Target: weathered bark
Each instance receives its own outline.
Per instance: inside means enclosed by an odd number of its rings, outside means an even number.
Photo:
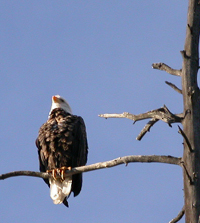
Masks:
[[[185,118],[183,121],[183,131],[185,135],[190,143],[192,150],[189,149],[185,139],[184,142],[184,153],[183,157],[184,165],[184,187],[185,209],[185,213],[186,223],[198,223],[200,218],[200,93],[197,82],[197,75],[199,67],[199,44],[200,22],[200,4],[199,0],[189,0],[186,37],[184,51],[181,52],[183,57],[182,75],[182,90],[184,105]]]

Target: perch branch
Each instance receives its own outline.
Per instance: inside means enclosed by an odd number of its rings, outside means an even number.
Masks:
[[[164,63],[153,63],[152,66],[153,69],[157,69],[160,70],[165,71],[170,74],[173,75],[177,76],[181,76],[181,74],[182,70],[179,70],[173,69]]]
[[[71,170],[66,170],[65,175],[66,176],[68,176],[80,173],[92,171],[100,169],[112,167],[123,164],[127,165],[128,163],[135,162],[142,162],[148,163],[152,162],[163,163],[172,164],[181,166],[181,162],[182,158],[180,158],[169,156],[158,156],[154,155],[144,156],[139,155],[135,156],[136,155],[132,155],[130,156],[126,156],[117,158],[109,161],[101,162],[85,166],[78,167],[74,168]],[[18,176],[29,176],[42,178],[47,179],[51,177],[51,174],[42,172],[26,171],[16,171],[12,172],[0,175],[0,180],[3,180],[11,177]]]
[[[181,94],[182,94],[182,90],[180,89],[175,85],[170,82],[166,81],[164,82],[171,87],[176,91]]]
[[[183,216],[185,212],[185,210],[184,205],[182,209],[178,214],[177,217],[176,217],[169,222],[170,223],[175,223],[179,221],[179,219],[180,221]]]
[[[121,114],[100,114],[99,117],[108,118],[126,118],[130,119],[134,121],[134,123],[137,121],[147,119],[151,119],[145,126],[137,137],[136,139],[139,140],[143,139],[142,138],[158,120],[161,120],[167,123],[171,128],[171,124],[174,123],[181,123],[184,117],[182,113],[180,114],[174,114],[170,112],[168,108],[164,105],[163,107],[155,110],[149,111],[148,112],[136,115],[125,112]]]
[[[26,176],[37,177],[45,179],[48,179],[50,176],[50,174],[43,172],[27,171],[12,171],[14,172],[10,172],[5,174],[1,174],[0,176],[0,180],[3,180],[7,178],[19,176]]]

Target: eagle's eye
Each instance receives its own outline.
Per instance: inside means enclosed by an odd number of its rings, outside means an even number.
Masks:
[[[60,101],[63,102],[65,101],[61,98]]]

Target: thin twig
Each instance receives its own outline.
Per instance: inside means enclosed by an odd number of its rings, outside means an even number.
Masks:
[[[164,63],[153,63],[152,66],[153,69],[158,69],[164,71],[165,71],[170,74],[172,75],[181,76],[181,72],[183,71],[179,70],[173,69]]]
[[[183,170],[184,169],[187,176],[189,180],[190,184],[190,185],[194,185],[194,183],[191,176],[190,176],[188,171],[183,161],[182,160],[181,165],[183,166]]]
[[[126,156],[117,158],[109,161],[101,162],[85,166],[78,167],[74,168],[71,170],[66,170],[65,175],[66,176],[68,176],[80,173],[92,171],[100,169],[112,167],[123,164],[127,165],[128,163],[137,162],[142,162],[148,163],[153,162],[170,164],[179,165],[181,166],[181,162],[182,158],[180,158],[169,156],[162,156],[152,155],[144,156],[140,155],[134,156],[136,155],[129,155],[131,156]],[[0,175],[0,180],[3,180],[11,177],[18,176],[27,176],[38,177],[46,179],[50,178],[52,176],[48,173],[43,173],[31,171],[15,171],[13,172],[12,172]]]
[[[150,128],[158,121],[160,120],[152,118],[145,126],[141,131],[140,134],[136,137],[137,138],[135,139],[140,141],[146,133],[150,131]]]
[[[194,150],[191,145],[188,139],[188,138],[183,131],[179,125],[178,126],[179,130],[178,133],[180,133],[183,137],[184,138],[187,145],[190,151],[190,152],[194,152]]]
[[[184,215],[185,211],[185,207],[183,206],[182,210],[180,211],[176,217],[169,222],[170,223],[175,223],[179,221],[180,219],[181,221],[181,219]]]
[[[182,94],[182,90],[180,89],[175,85],[170,82],[166,81],[164,82],[171,87],[176,91],[181,94]]]

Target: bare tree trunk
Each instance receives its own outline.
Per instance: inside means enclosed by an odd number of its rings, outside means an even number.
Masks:
[[[200,93],[197,82],[197,75],[199,67],[199,45],[200,23],[200,0],[189,0],[186,37],[184,51],[181,52],[183,57],[182,78],[182,91],[183,95],[184,105],[185,118],[183,122],[183,130],[190,143],[190,146],[185,140],[184,145],[183,165],[184,173],[184,185],[185,207],[185,213],[186,223],[196,223],[200,222]]]

